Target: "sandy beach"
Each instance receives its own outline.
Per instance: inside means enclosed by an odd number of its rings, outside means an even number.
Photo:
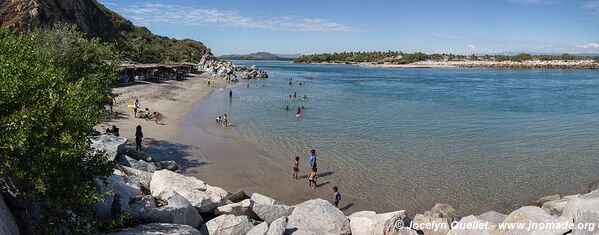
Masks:
[[[115,104],[109,121],[98,125],[95,129],[104,132],[108,126],[116,125],[120,130],[120,135],[133,141],[136,126],[141,125],[147,141],[142,144],[149,147],[153,141],[171,139],[179,133],[182,123],[192,109],[200,100],[208,95],[213,91],[227,86],[227,81],[223,80],[211,79],[211,86],[207,84],[210,75],[204,73],[202,74],[193,74],[185,80],[179,81],[174,80],[148,81],[142,81],[134,84],[121,86],[113,89],[113,94],[115,98]],[[135,99],[139,99],[141,110],[148,108],[152,112],[156,111],[163,115],[162,120],[158,124],[153,121],[141,118],[134,118],[134,110],[127,107],[134,103]]]
[[[329,199],[332,185],[327,180],[328,172],[320,172],[319,189],[309,189],[307,180],[308,167],[304,161],[300,167],[299,181],[291,179],[291,155],[289,173],[269,160],[267,153],[261,152],[259,147],[249,141],[236,138],[224,131],[222,135],[216,135],[205,132],[196,120],[202,118],[213,119],[202,114],[201,100],[211,94],[228,99],[227,91],[228,81],[211,78],[211,87],[207,87],[208,74],[204,73],[182,81],[169,80],[156,82],[145,81],[112,89],[116,102],[113,108],[112,119],[96,126],[97,130],[105,131],[108,126],[116,125],[120,130],[120,135],[129,139],[129,145],[133,145],[135,126],[142,125],[144,135],[143,151],[148,153],[157,160],[174,160],[180,165],[182,174],[196,177],[208,183],[225,189],[231,192],[243,190],[248,194],[256,192],[275,198],[289,204],[296,204],[314,198]],[[151,112],[158,111],[166,117],[158,124],[146,119],[133,117],[133,110],[126,106],[133,104],[136,98],[140,101],[141,109],[149,108]],[[351,194],[345,194],[345,202],[340,205],[346,214],[350,213],[358,209],[368,209],[367,205],[354,205]]]

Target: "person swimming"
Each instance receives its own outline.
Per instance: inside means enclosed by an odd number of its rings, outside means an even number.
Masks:
[[[288,111],[289,110],[289,106],[287,105],[286,104],[285,110]]]
[[[294,90],[293,94],[293,98],[296,98],[297,96],[297,94]]]
[[[307,94],[306,96],[305,94],[302,98],[303,100],[307,100],[308,98]]]

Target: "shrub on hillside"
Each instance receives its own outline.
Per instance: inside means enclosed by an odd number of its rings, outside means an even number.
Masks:
[[[66,231],[75,234],[90,233],[94,226],[90,206],[99,200],[99,193],[96,188],[95,179],[111,174],[111,164],[104,162],[103,155],[91,153],[87,138],[93,126],[100,121],[101,111],[115,79],[113,58],[115,58],[112,48],[95,40],[90,40],[71,26],[61,25],[52,30],[39,30],[29,34],[22,34],[8,30],[0,30],[0,131],[0,176],[13,178],[18,184],[15,200],[22,202],[28,208],[33,207],[39,209],[34,215],[29,214],[34,221],[36,232],[46,234],[62,233]]]

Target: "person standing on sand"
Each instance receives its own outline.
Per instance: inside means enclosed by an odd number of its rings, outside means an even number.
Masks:
[[[312,168],[316,168],[317,162],[317,157],[314,149],[313,149],[309,152],[311,153],[310,162],[310,167]]]
[[[111,95],[109,95],[108,98],[108,102],[111,114],[113,111],[113,107],[115,102],[116,102],[115,98]]]
[[[136,150],[141,151],[141,145],[143,137],[142,127],[139,124],[136,128],[135,138],[136,146]]]
[[[138,110],[140,106],[139,101],[140,100],[136,99],[134,105],[133,110],[134,108],[134,117],[137,117],[137,110]]]
[[[294,171],[293,175],[293,179],[298,179],[299,169],[299,160],[300,160],[298,156],[296,156],[294,161],[294,165],[293,169]]]

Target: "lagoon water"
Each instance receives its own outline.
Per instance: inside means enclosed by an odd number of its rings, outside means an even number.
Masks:
[[[450,68],[408,69],[369,68],[347,65],[308,65],[277,61],[234,61],[241,65],[255,65],[267,71],[270,76],[268,80],[243,80],[232,88],[234,96],[230,101],[224,91],[215,93],[202,102],[203,130],[214,135],[228,134],[252,142],[281,170],[290,171],[292,155],[299,154],[305,167],[309,148],[317,149],[320,172],[330,172],[325,180],[339,186],[345,201],[354,201],[379,211],[406,209],[416,213],[431,208],[436,201],[452,204],[461,214],[480,213],[493,209],[504,212],[524,205],[530,200],[547,195],[582,193],[590,182],[599,179],[599,71],[565,70],[527,70]],[[214,117],[226,112],[233,125],[226,129],[214,124]],[[295,110],[302,104],[305,108],[300,119],[295,119]],[[297,92],[298,98],[288,98],[293,91]],[[289,78],[294,79],[292,88],[286,83]],[[310,97],[306,102],[300,98],[304,95]],[[291,110],[284,111],[287,104]]]

